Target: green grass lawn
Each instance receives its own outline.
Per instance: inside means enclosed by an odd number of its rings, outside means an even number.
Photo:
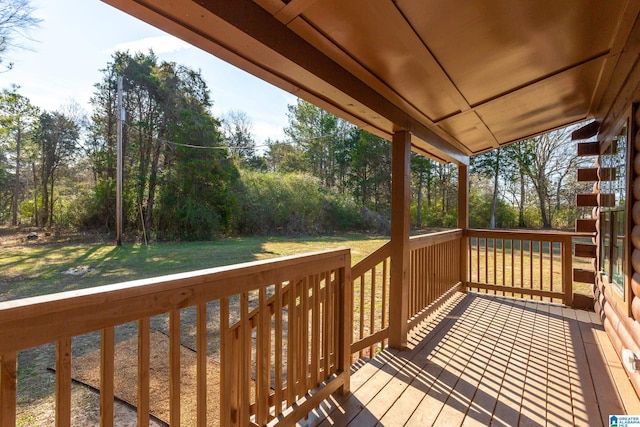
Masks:
[[[112,244],[48,243],[26,243],[0,248],[0,301],[54,293],[188,271],[203,269],[264,259],[344,247],[351,247],[352,263],[357,262],[386,242],[388,238],[357,234],[346,234],[341,236],[292,238],[288,237],[256,237],[225,239],[209,242],[162,243],[148,245],[128,244],[118,247]],[[70,269],[84,266],[94,269],[83,275],[76,276],[62,273]]]

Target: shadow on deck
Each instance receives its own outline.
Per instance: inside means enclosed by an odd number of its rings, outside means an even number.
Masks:
[[[370,361],[357,363],[353,368],[351,393],[343,397],[334,396],[298,424],[302,426],[331,425],[371,426],[376,425],[390,426],[553,425],[609,426],[608,416],[616,414],[640,414],[640,403],[597,316],[591,312],[575,310],[559,305],[488,295],[470,293],[456,295],[445,309],[413,330],[409,340],[409,348],[403,351],[386,350]]]

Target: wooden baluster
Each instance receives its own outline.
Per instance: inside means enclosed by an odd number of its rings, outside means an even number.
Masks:
[[[288,319],[287,326],[288,326],[287,339],[287,406],[291,406],[296,400],[296,381],[297,375],[296,362],[298,357],[297,350],[297,327],[296,323],[297,315],[297,288],[295,280],[291,280],[289,283]]]
[[[506,264],[505,260],[506,256],[506,239],[501,239],[501,248],[502,256],[501,254],[502,260],[502,287],[506,286]],[[503,288],[502,295],[504,296],[505,293]]]
[[[283,397],[282,393],[283,387],[283,371],[282,367],[283,361],[282,349],[283,333],[283,321],[282,317],[283,305],[283,300],[282,283],[276,283],[274,293],[275,338],[274,336],[275,357],[274,360],[275,365],[274,380],[274,414],[276,417],[281,413]]]
[[[259,312],[257,318],[256,350],[256,422],[259,426],[267,423],[269,410],[269,389],[270,391],[269,376],[270,369],[269,358],[271,349],[268,346],[271,329],[271,325],[269,311],[266,300],[266,287],[261,287],[258,292],[259,294]]]
[[[71,420],[71,351],[72,339],[69,337],[57,341],[56,348],[56,427],[65,427],[70,426]]]
[[[176,426],[180,425],[180,385],[181,380],[180,375],[181,368],[180,361],[180,349],[181,345],[180,340],[180,310],[174,309],[169,312],[169,339],[170,343],[169,352],[169,383],[170,425]]]
[[[150,419],[149,389],[150,359],[150,318],[146,317],[138,321],[138,387],[137,394],[138,398],[137,415],[138,426],[143,427],[148,427]]]
[[[387,325],[387,314],[388,310],[387,305],[387,276],[388,272],[387,265],[387,258],[385,258],[383,262],[382,283],[382,310],[381,325],[381,329],[384,329]],[[382,343],[383,349],[386,345],[386,338]]]
[[[520,240],[520,287],[524,288],[524,259],[523,255],[524,251],[524,240]],[[525,295],[521,294],[521,297]]]
[[[101,330],[101,356],[100,379],[100,421],[102,427],[109,427],[113,426],[114,418],[114,339],[114,327],[108,327]]]
[[[235,426],[241,426],[242,400],[242,382],[241,372],[243,368],[241,357],[241,328],[238,326],[229,331],[229,348],[230,352],[229,365],[230,388],[221,390],[230,392],[230,425]]]
[[[432,299],[434,295],[434,291],[437,285],[439,278],[439,264],[437,261],[437,251],[433,246],[427,247],[429,263],[429,268],[432,273],[430,275],[430,281],[427,286],[430,291],[429,295],[429,299]]]
[[[320,319],[320,281],[327,277],[327,272],[317,275],[312,276],[312,293],[313,297],[312,312],[312,320],[311,363],[311,377],[312,387],[314,387],[320,383],[320,365],[319,361],[321,353],[320,350],[320,332],[321,328]]]
[[[0,425],[5,426],[15,426],[16,422],[16,405],[17,373],[16,353],[11,353],[0,356]]]
[[[543,246],[544,242],[540,240],[539,245],[539,289],[543,291]],[[540,300],[545,300],[541,296]]]
[[[229,299],[225,297],[220,299],[219,321],[220,327],[219,333],[220,337],[220,386],[219,390],[220,412],[220,425],[223,427],[231,426],[232,422],[231,414],[232,410],[232,400],[230,397],[233,391],[232,370],[232,363],[233,355],[231,352],[231,343],[229,337]]]
[[[476,237],[476,250],[477,276],[477,280],[479,284],[481,282],[480,257],[480,241],[481,241],[480,237]]]
[[[331,374],[334,374],[338,369],[340,362],[341,349],[340,344],[341,334],[344,326],[341,322],[343,315],[341,308],[342,300],[340,296],[342,291],[340,284],[341,276],[339,270],[333,270],[332,273],[333,278],[332,291],[333,314],[331,326],[332,330],[332,348],[333,362]]]
[[[533,245],[534,241],[533,240],[529,240],[529,244],[530,248],[529,253],[529,258],[530,278],[530,288],[533,289],[533,265],[534,261],[533,254]],[[530,299],[533,299],[533,295],[530,295]]]
[[[330,332],[329,325],[331,320],[330,313],[331,313],[330,306],[330,301],[331,297],[330,292],[331,278],[331,274],[329,274],[326,279],[324,289],[323,310],[322,314],[323,318],[322,320],[323,324],[322,339],[322,353],[323,357],[322,361],[323,377],[326,378],[329,376],[329,362],[330,356],[329,352],[330,346]]]
[[[554,249],[553,242],[549,241],[549,255],[550,275],[549,273],[550,281],[550,291],[554,292],[553,291],[553,255]]]
[[[512,290],[515,286],[515,270],[514,245],[515,241],[512,239],[510,240],[511,250],[511,284]],[[516,297],[516,294],[512,292],[512,296]]]
[[[304,395],[308,389],[309,351],[309,281],[308,283],[309,278],[307,275],[302,281],[300,285],[301,289],[301,305],[299,315],[301,320],[300,325],[301,330],[299,343],[300,347],[300,353],[298,358],[300,362],[299,396]]]
[[[240,402],[240,425],[244,426],[249,425],[250,417],[251,394],[250,391],[251,387],[250,380],[251,367],[252,343],[251,336],[252,332],[251,323],[248,316],[249,310],[249,292],[242,292],[240,295],[240,317],[239,342],[240,380],[239,386]]]
[[[363,339],[364,335],[364,323],[365,301],[365,286],[364,273],[360,280],[360,298],[359,321],[359,339]],[[363,358],[363,350],[359,350],[359,358]],[[369,273],[372,271],[370,269]]]
[[[197,304],[196,313],[196,328],[197,340],[196,344],[197,370],[197,423],[199,427],[203,427],[207,426],[207,318],[206,303]]]
[[[372,270],[372,279],[370,297],[371,301],[370,306],[369,333],[371,336],[375,331],[375,320],[376,298],[376,266],[374,266]],[[369,349],[369,356],[374,358],[374,345],[372,344]]]
[[[413,250],[415,251],[410,251],[409,258],[409,275],[408,304],[408,313],[409,317],[414,314],[417,308],[417,302],[419,290],[418,289],[417,278],[417,274],[416,270],[418,262],[417,261],[417,251]]]

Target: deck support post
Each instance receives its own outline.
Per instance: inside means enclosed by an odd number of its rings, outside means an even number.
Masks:
[[[410,255],[409,241],[410,231],[410,170],[411,134],[407,131],[401,131],[394,134],[392,142],[392,184],[391,207],[391,234],[390,238],[391,258],[391,269],[389,303],[389,347],[399,349],[407,348],[408,318],[409,271]]]
[[[466,286],[468,278],[468,239],[467,235],[469,212],[468,206],[469,184],[469,167],[463,163],[458,166],[458,186],[457,227],[463,230],[463,235],[460,241],[460,281],[462,284],[462,290],[466,293]]]

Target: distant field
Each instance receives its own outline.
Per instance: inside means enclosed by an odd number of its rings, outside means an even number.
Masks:
[[[343,247],[351,247],[353,263],[357,262],[386,242],[389,238],[357,234],[347,234],[339,236],[293,238],[289,237],[256,237],[225,239],[209,242],[162,243],[148,245],[128,244],[118,247],[110,243],[49,243],[21,241],[14,244],[5,244],[0,247],[0,301],[54,293],[188,271],[196,270],[283,256]]]

